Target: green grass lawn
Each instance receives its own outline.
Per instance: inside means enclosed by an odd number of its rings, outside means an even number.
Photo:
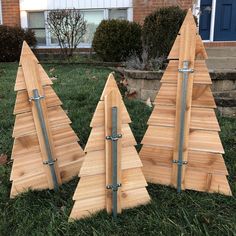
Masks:
[[[68,183],[63,185],[58,193],[47,190],[38,192],[34,191],[27,192],[12,200],[8,199],[11,185],[9,181],[11,166],[10,160],[7,164],[0,166],[0,236],[11,235],[106,235],[236,235],[236,197],[228,197],[217,194],[210,194],[191,191],[187,191],[177,194],[175,189],[169,187],[157,185],[149,185],[148,190],[152,199],[150,205],[123,211],[116,222],[104,211],[91,218],[74,222],[68,224],[68,217],[73,204],[72,197],[79,178],[77,178]],[[49,76],[57,76],[53,87],[63,102],[63,108],[68,111],[68,115],[72,121],[72,126],[80,138],[83,148],[88,138],[90,131],[89,125],[110,69],[76,65],[43,65],[46,70],[54,69]],[[13,111],[15,100],[14,84],[17,68],[17,63],[0,64],[0,154],[6,154],[10,158],[13,140],[11,136],[14,123]],[[229,179],[233,194],[236,195],[236,119],[218,117],[222,129],[221,136],[225,150],[225,159],[229,172]],[[131,127],[138,143],[140,142],[147,127],[146,123],[151,113],[151,108],[139,101],[125,99],[125,103],[133,121]]]

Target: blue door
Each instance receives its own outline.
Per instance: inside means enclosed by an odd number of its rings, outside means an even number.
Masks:
[[[200,17],[199,28],[200,34],[203,40],[209,40],[210,38],[211,19],[212,9],[212,0],[201,0],[200,11]]]
[[[214,40],[217,41],[235,41],[236,39],[236,0],[216,0],[216,10],[215,23]]]

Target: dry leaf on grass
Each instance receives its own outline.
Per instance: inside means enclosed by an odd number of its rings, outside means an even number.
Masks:
[[[3,165],[7,163],[7,155],[5,154],[1,154],[0,157],[0,165]]]
[[[54,77],[49,78],[53,81],[57,80],[57,77],[54,76]]]
[[[54,70],[55,72],[55,68],[54,67],[50,69],[49,71],[51,74]]]
[[[129,86],[128,85],[128,83],[127,79],[122,79],[120,82],[120,84],[124,86],[125,87]]]
[[[96,81],[97,80],[99,79],[95,76],[91,76],[93,77],[91,79]]]
[[[146,105],[152,108],[152,105],[150,97],[146,100]]]
[[[131,91],[133,92],[128,92],[126,93],[126,97],[129,99],[135,99],[137,95],[137,92],[135,91]]]

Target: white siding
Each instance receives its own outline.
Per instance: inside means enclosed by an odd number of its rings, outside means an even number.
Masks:
[[[132,0],[40,0],[36,1],[28,0],[20,0],[20,11],[45,10],[57,9],[70,8],[87,9],[102,8],[128,8],[132,7]]]

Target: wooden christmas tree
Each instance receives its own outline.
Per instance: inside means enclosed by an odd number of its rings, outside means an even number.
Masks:
[[[214,110],[216,107],[210,87],[212,83],[205,62],[207,56],[201,38],[197,33],[196,25],[191,10],[189,10],[169,55],[170,61],[161,81],[161,88],[155,100],[155,107],[148,122],[149,126],[142,141],[143,146],[140,152],[140,156],[144,166],[143,171],[148,182],[174,186],[179,190],[190,189],[200,191],[215,192],[227,195],[231,195],[231,191],[226,177],[228,173],[222,155],[224,152],[218,133],[220,130]]]
[[[15,86],[15,90],[17,94],[14,112],[16,116],[13,132],[14,142],[12,153],[13,165],[10,179],[13,180],[11,192],[11,198],[28,189],[56,189],[59,185],[77,175],[80,169],[83,159],[84,153],[78,143],[78,138],[70,126],[71,121],[61,107],[62,103],[51,87],[52,82],[49,78],[29,47],[24,41]]]
[[[145,187],[147,184],[141,169],[142,164],[134,146],[136,142],[129,126],[131,121],[114,78],[112,74],[110,74],[107,81],[99,102],[90,125],[92,128],[87,144],[85,148],[86,156],[80,171],[80,180],[73,197],[75,202],[69,219],[77,219],[88,216],[95,212],[105,209],[109,212],[114,211],[116,207],[119,214],[123,208],[129,208],[148,203],[150,199],[147,191]],[[114,151],[117,151],[117,164],[114,158]],[[116,111],[116,123],[113,119],[114,111]],[[115,192],[117,192],[117,201],[115,198]],[[117,171],[117,177],[113,176]],[[117,133],[114,133],[115,126]]]

